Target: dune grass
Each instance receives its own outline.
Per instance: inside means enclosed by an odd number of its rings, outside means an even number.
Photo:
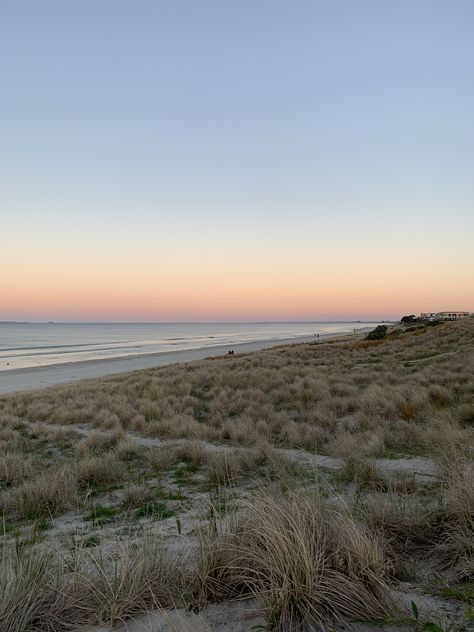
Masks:
[[[418,591],[435,591],[434,577],[449,585],[469,587],[474,580],[474,318],[437,327],[399,328],[380,341],[345,339],[303,344],[155,369],[0,398],[0,508],[3,518],[0,567],[0,632],[31,630],[54,632],[91,623],[115,624],[146,610],[176,606],[201,608],[210,602],[254,598],[264,613],[269,630],[329,629],[336,622],[403,617],[393,591],[407,576]],[[397,474],[385,465],[401,460],[403,469]],[[312,464],[314,455],[321,457],[321,467]],[[417,572],[428,563],[430,574]]]
[[[244,511],[228,525],[224,532],[217,534],[208,529],[202,534],[197,591],[200,598],[223,598],[232,595],[252,594],[263,604],[271,630],[312,629],[304,626],[318,626],[323,630],[330,624],[345,619],[381,619],[395,608],[389,597],[390,564],[375,536],[356,523],[348,512],[330,508],[319,496],[292,493],[276,496],[263,491],[255,494],[247,501]]]

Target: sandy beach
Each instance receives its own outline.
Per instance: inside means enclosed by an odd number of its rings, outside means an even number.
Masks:
[[[211,356],[227,354],[230,348],[236,353],[246,353],[285,344],[292,344],[317,340],[314,335],[274,340],[257,341],[238,344],[232,346],[224,345],[187,350],[137,355],[99,360],[64,363],[32,368],[6,370],[0,371],[0,395],[22,390],[44,388],[52,385],[72,382],[114,374],[184,362],[203,359]],[[341,332],[337,334],[321,334],[319,340],[330,337],[341,336]]]

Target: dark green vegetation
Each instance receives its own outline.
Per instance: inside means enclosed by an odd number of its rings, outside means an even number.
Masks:
[[[375,329],[367,334],[366,337],[367,340],[381,340],[387,337],[388,326],[384,325],[378,325]]]

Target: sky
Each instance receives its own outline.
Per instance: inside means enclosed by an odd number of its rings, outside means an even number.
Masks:
[[[23,0],[0,0],[0,320],[110,321],[301,320],[399,318],[402,314],[454,309],[474,311],[474,4],[471,0],[238,0],[82,0],[78,2]]]

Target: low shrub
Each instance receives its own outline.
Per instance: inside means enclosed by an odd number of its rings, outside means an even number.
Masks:
[[[366,335],[366,340],[380,340],[386,338],[388,329],[389,328],[385,325],[378,325],[377,327]]]

